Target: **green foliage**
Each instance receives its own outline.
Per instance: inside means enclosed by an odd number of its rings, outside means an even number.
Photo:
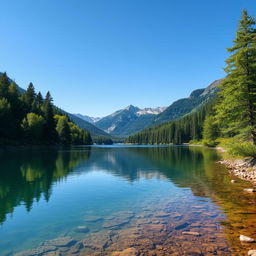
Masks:
[[[221,90],[218,99],[218,104],[216,104],[216,118],[220,126],[223,135],[231,137],[242,133],[246,130],[249,134],[255,145],[256,143],[256,36],[255,19],[249,16],[246,10],[243,10],[237,33],[234,42],[234,46],[228,49],[228,51],[233,54],[225,61],[227,65],[225,69],[227,76],[223,81],[221,85]]]
[[[58,133],[59,139],[59,140],[61,143],[62,144],[69,144],[71,139],[70,130],[70,128],[68,124],[68,118],[65,116],[57,116],[57,124],[56,129]]]
[[[212,115],[208,115],[205,119],[204,121],[203,128],[203,144],[209,146],[216,146],[216,139],[218,138],[219,134],[219,128],[213,116]]]
[[[238,142],[230,144],[228,152],[232,155],[236,156],[249,157],[256,158],[256,146],[249,142]]]
[[[26,117],[26,118],[23,119],[21,126],[22,127],[26,138],[31,139],[29,140],[40,141],[42,138],[43,133],[43,129],[45,122],[45,121],[43,117],[34,113],[28,113]]]
[[[0,76],[0,143],[3,144],[32,144],[36,143],[45,144],[92,144],[91,135],[83,129],[79,128],[75,125],[65,116],[61,115],[57,121],[53,118],[55,114],[60,112],[53,104],[52,98],[49,92],[48,92],[44,100],[40,92],[36,94],[33,84],[31,82],[26,90],[22,95],[18,90],[17,85],[13,82],[10,83],[6,73],[5,73]]]

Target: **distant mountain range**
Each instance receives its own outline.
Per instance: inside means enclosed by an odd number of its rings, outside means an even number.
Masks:
[[[78,114],[72,114],[74,115],[81,119],[83,119],[83,120],[93,124],[94,123],[98,122],[101,118],[99,117],[91,117],[86,115]]]
[[[160,124],[169,121],[173,120],[178,119],[194,110],[202,104],[206,102],[215,96],[218,90],[218,86],[222,80],[216,80],[207,87],[202,89],[199,89],[192,91],[189,97],[180,99],[174,102],[168,107],[148,108],[141,109],[132,105],[130,105],[123,109],[117,111],[105,117],[101,118],[94,118],[77,114],[75,115],[81,118],[82,117],[94,124],[97,127],[112,136],[121,137],[126,137],[136,133],[142,130],[151,126]]]
[[[98,121],[94,125],[103,130],[113,136],[122,137],[126,137],[132,134],[142,130],[150,125],[153,121],[156,115],[160,113],[165,110],[165,107],[151,108],[147,108],[141,109],[132,105],[130,105],[125,108],[117,111],[112,114],[102,118]]]

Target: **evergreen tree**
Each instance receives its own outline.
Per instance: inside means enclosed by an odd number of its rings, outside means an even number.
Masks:
[[[53,101],[51,96],[50,92],[47,92],[44,103],[43,107],[44,117],[46,121],[45,123],[44,130],[44,136],[45,140],[50,142],[52,143],[57,142],[58,138],[58,136],[55,127],[56,127],[56,123],[55,123],[53,106],[52,101]]]
[[[224,135],[233,136],[242,133],[248,132],[254,144],[256,144],[256,38],[255,19],[249,16],[246,10],[243,10],[242,15],[234,42],[234,46],[227,50],[232,54],[226,61],[227,65],[225,69],[227,76],[223,81],[221,85],[221,90],[219,94],[219,100],[216,106],[216,110],[217,114],[216,117]]]
[[[7,98],[8,92],[8,88],[10,83],[8,77],[6,73],[3,73],[0,77],[0,98],[4,97]]]
[[[11,139],[13,135],[13,117],[11,111],[11,106],[7,99],[5,98],[0,98],[0,138],[5,139]]]
[[[216,142],[214,141],[218,138],[219,134],[219,128],[215,121],[214,117],[212,115],[208,115],[210,116],[207,116],[204,122],[203,129],[203,135],[204,143],[210,146],[214,146]]]
[[[22,101],[24,102],[25,106],[27,112],[31,112],[32,110],[32,105],[35,99],[36,94],[35,91],[34,87],[32,83],[31,82],[28,86],[27,90],[26,91],[22,96]]]

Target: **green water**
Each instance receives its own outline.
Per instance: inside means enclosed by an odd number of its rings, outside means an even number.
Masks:
[[[198,231],[203,234],[199,239],[202,247],[216,246],[217,241],[224,242],[217,250],[223,249],[223,253],[218,255],[230,255],[231,250],[239,251],[241,256],[248,247],[243,248],[237,241],[237,228],[232,228],[234,209],[238,212],[246,212],[245,204],[249,211],[254,211],[254,200],[250,197],[241,193],[241,188],[248,185],[242,181],[235,184],[230,183],[231,178],[223,167],[215,162],[220,158],[214,150],[198,147],[161,147],[112,146],[108,147],[77,147],[59,150],[55,149],[12,150],[0,151],[0,255],[11,255],[24,250],[38,247],[41,242],[59,237],[69,236],[77,240],[83,240],[86,236],[109,229],[104,224],[108,218],[121,211],[132,211],[135,215],[129,223],[115,227],[116,230],[124,230],[138,225],[136,217],[145,212],[155,214],[159,211],[167,212],[169,216],[165,223],[166,230],[158,241],[172,234],[182,246],[183,241],[182,230],[189,231]],[[85,217],[98,216],[102,219],[96,222],[86,223],[89,230],[86,234],[76,232],[76,226],[85,225]],[[248,228],[241,218],[235,221],[241,224],[239,230]],[[211,240],[209,233],[215,235],[214,231],[221,240]],[[256,231],[251,219],[247,219],[251,226],[250,233]],[[177,211],[181,217],[170,219]],[[196,230],[192,227],[194,223],[199,223]],[[184,228],[182,223],[187,223],[188,227]]]

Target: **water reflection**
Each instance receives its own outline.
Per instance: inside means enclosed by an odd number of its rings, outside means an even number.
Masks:
[[[42,196],[47,201],[49,200],[52,192],[51,188],[54,183],[59,181],[66,177],[69,173],[73,172],[79,165],[87,161],[90,155],[90,148],[82,151],[70,150],[47,150],[41,151],[37,150],[25,151],[8,151],[0,152],[0,223],[5,222],[7,213],[13,213],[15,207],[21,204],[24,204],[27,210],[30,211],[34,202],[38,202]]]
[[[12,213],[15,219],[15,209],[20,205],[24,205],[28,211],[33,211],[33,205],[42,199],[50,204],[51,196],[55,193],[54,185],[73,175],[83,175],[99,171],[109,175],[123,179],[124,182],[132,184],[142,180],[158,180],[167,182],[181,188],[189,188],[195,196],[207,202],[213,201],[225,212],[227,219],[221,223],[233,249],[237,255],[243,255],[252,245],[240,245],[238,238],[240,233],[251,236],[255,235],[256,225],[255,196],[242,193],[244,187],[248,186],[248,183],[240,181],[234,184],[230,182],[231,177],[227,175],[225,168],[215,162],[220,158],[215,151],[198,147],[82,147],[70,148],[72,149],[52,150],[10,151],[0,152],[0,222],[5,223],[8,213]],[[95,204],[95,208],[100,208],[96,203],[99,197],[96,192],[89,195],[89,191],[83,190],[91,200],[89,204]],[[191,210],[188,199],[182,198],[184,205],[183,210]],[[102,183],[100,187],[105,190],[106,185]],[[109,190],[117,184],[112,182]],[[217,210],[205,207],[202,211],[209,209]],[[100,206],[104,208],[102,201]]]

